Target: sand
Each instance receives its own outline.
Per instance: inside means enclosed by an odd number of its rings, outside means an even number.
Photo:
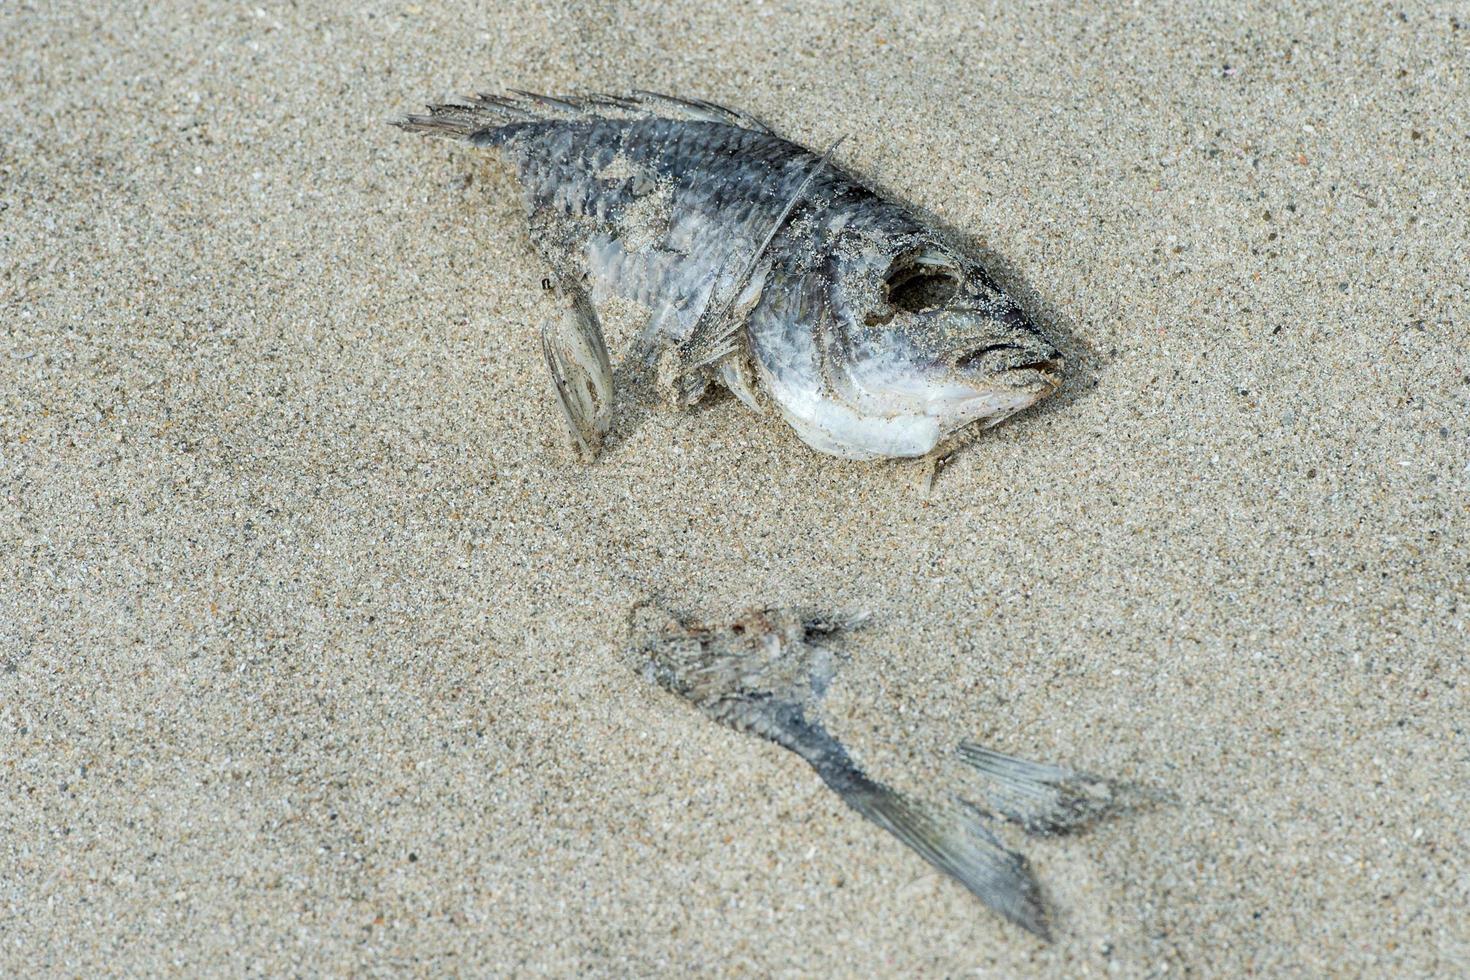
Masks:
[[[1447,975],[1470,970],[1470,583],[1470,141],[1470,14],[1456,4],[1212,11],[1217,4],[976,6],[847,4],[320,4],[3,5],[0,22],[0,973],[17,974],[471,973],[946,975]],[[1070,358],[1065,391],[982,439],[923,494],[913,464],[847,463],[811,454],[784,425],[720,398],[691,412],[649,411],[590,469],[574,463],[547,392],[535,328],[548,311],[507,170],[477,152],[406,136],[385,123],[431,98],[515,86],[546,90],[655,88],[731,102],[813,147],[847,132],[838,162],[974,237]],[[1056,916],[1053,946],[1021,933],[843,806],[796,756],[717,726],[640,677],[626,649],[631,605],[649,595],[694,612],[796,603],[872,612],[824,707],[827,722],[875,774],[908,788],[931,785],[960,738],[1145,784],[1174,801],[1071,838],[1024,843]]]

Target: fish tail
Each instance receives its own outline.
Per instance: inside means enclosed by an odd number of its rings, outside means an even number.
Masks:
[[[538,103],[523,97],[478,94],[460,103],[430,104],[424,114],[413,114],[396,121],[392,124],[406,131],[468,141],[480,146],[499,145],[522,125],[547,118],[546,112],[538,108]]]
[[[942,804],[912,800],[851,768],[840,773],[822,774],[825,781],[851,808],[901,841],[935,867],[957,880],[994,911],[1046,941],[1051,939],[1046,911],[1037,883],[1024,856],[1006,848],[981,822],[981,815],[975,809],[957,801]]]
[[[958,752],[961,759],[988,779],[991,787],[985,796],[986,806],[1030,833],[1046,836],[1076,832],[1098,820],[1135,809],[1161,798],[1140,788],[1053,765],[1032,762],[1003,754],[966,740],[959,745]]]

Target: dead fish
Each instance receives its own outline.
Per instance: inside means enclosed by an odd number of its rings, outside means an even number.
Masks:
[[[667,401],[691,406],[714,384],[721,384],[757,413],[771,404],[809,447],[850,459],[926,456],[959,431],[992,426],[1050,394],[1060,383],[1062,357],[973,255],[948,241],[907,208],[877,194],[829,160],[777,135],[753,116],[704,101],[640,92],[625,96],[481,95],[400,120],[400,128],[496,148],[512,161],[523,187],[531,240],[549,265],[566,309],[542,328],[543,349],[572,437],[587,458],[594,456],[610,426],[614,381],[597,309],[611,297],[634,301],[650,311],[634,355],[655,366]]]
[[[957,757],[986,779],[985,795],[979,804],[954,797],[936,801],[908,797],[869,777],[821,723],[815,709],[833,677],[838,655],[832,645],[839,635],[862,624],[862,618],[769,608],[748,611],[727,624],[711,626],[652,612],[662,623],[644,618],[646,634],[634,651],[650,680],[696,705],[706,716],[732,728],[768,739],[802,757],[846,804],[955,879],[1006,919],[1045,939],[1050,939],[1047,911],[1026,857],[1006,847],[985,824],[990,817],[1002,817],[1032,834],[1051,835],[1075,832],[1102,818],[1147,804],[1148,796],[1134,787],[1055,766],[1025,761],[964,741]]]

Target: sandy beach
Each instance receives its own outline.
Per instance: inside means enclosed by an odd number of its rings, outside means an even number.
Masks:
[[[1470,15],[1464,4],[1218,5],[762,3],[300,3],[0,4],[0,972],[9,975],[379,975],[1447,976],[1470,973]],[[1068,357],[1061,393],[978,440],[925,493],[917,463],[847,463],[810,452],[785,425],[722,397],[623,426],[595,466],[574,461],[549,394],[536,328],[550,310],[509,169],[484,152],[400,133],[389,122],[431,100],[514,87],[551,92],[656,89],[737,105],[807,147],[844,135],[836,162],[972,238]],[[1154,788],[1172,800],[1069,838],[1021,838],[1054,915],[1054,944],[1018,930],[846,807],[791,753],[716,725],[642,677],[629,650],[628,612],[649,597],[701,614],[790,604],[871,612],[823,705],[823,719],[873,774],[905,789],[952,777],[948,754],[962,738]],[[615,353],[632,328],[609,322]]]

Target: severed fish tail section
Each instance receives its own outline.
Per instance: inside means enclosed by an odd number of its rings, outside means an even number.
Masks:
[[[1024,856],[1005,847],[985,826],[986,813],[957,799],[932,800],[909,797],[869,777],[811,712],[832,676],[834,654],[827,644],[863,622],[862,618],[816,614],[805,610],[759,609],[748,611],[726,624],[708,625],[669,619],[660,633],[641,644],[650,679],[695,705],[707,716],[727,726],[774,742],[802,757],[847,805],[961,884],[997,913],[1041,938],[1050,939],[1046,913],[1039,887]]]

